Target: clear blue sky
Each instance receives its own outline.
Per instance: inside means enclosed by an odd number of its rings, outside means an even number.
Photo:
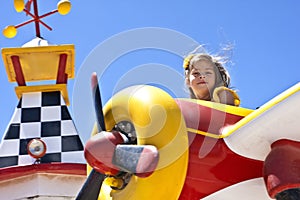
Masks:
[[[72,0],[72,11],[63,17],[57,13],[42,20],[52,27],[51,32],[41,26],[41,35],[48,41],[55,44],[74,44],[76,51],[76,76],[74,80],[69,80],[68,87],[71,104],[70,109],[81,136],[85,141],[89,136],[89,130],[94,118],[92,113],[80,113],[86,107],[90,108],[91,98],[85,94],[91,88],[80,81],[88,82],[87,77],[90,71],[94,70],[101,74],[100,82],[104,103],[117,91],[123,87],[135,83],[149,83],[161,85],[175,97],[184,96],[176,91],[183,88],[181,84],[182,64],[181,56],[193,50],[194,43],[183,43],[187,38],[206,46],[208,51],[215,53],[220,50],[220,45],[230,43],[235,44],[231,58],[232,63],[228,68],[232,78],[232,84],[238,91],[242,102],[241,106],[253,109],[262,105],[274,97],[295,84],[300,80],[299,60],[300,56],[300,2],[296,0],[281,1],[261,0],[244,1],[238,0],[212,0],[208,1],[200,0],[192,0],[178,1],[164,0],[140,1],[136,0],[120,1],[111,0],[107,1],[92,0],[86,1],[78,1]],[[0,86],[1,90],[0,107],[0,136],[2,136],[9,122],[18,101],[14,91],[15,84],[8,82],[5,69],[1,60],[0,65]],[[0,29],[8,25],[16,25],[29,19],[24,13],[18,13],[14,10],[13,1],[1,1],[0,14]],[[18,29],[16,38],[10,39],[0,36],[0,48],[21,46],[35,37],[34,24],[29,24]],[[39,0],[40,15],[56,8],[57,1],[51,0]],[[144,42],[138,43],[139,38]],[[108,66],[99,66],[103,63]],[[181,44],[182,50],[178,49]]]

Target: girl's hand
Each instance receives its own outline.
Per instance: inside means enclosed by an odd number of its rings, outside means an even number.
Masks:
[[[230,91],[226,90],[223,90],[219,92],[218,95],[219,99],[219,103],[221,103],[229,105],[235,105],[234,103],[234,99],[233,95]]]
[[[240,102],[239,98],[236,93],[232,90],[228,88],[224,87],[219,87],[215,89],[213,93],[213,101],[216,102],[229,105],[238,106],[239,106]]]

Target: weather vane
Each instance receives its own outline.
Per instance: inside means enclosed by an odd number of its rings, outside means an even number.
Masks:
[[[71,4],[69,0],[60,0],[57,5],[57,9],[54,10],[49,12],[42,15],[39,15],[38,11],[38,7],[37,0],[28,0],[26,4],[25,5],[24,0],[14,0],[14,5],[15,9],[18,13],[23,11],[28,15],[32,17],[32,19],[17,25],[10,25],[4,28],[3,33],[4,36],[8,38],[12,38],[16,36],[17,32],[17,28],[21,27],[32,22],[35,22],[36,37],[41,37],[40,28],[40,24],[44,26],[51,31],[53,29],[52,28],[42,21],[42,19],[57,12],[62,15],[65,15],[69,13],[71,8]],[[33,13],[31,12],[31,8],[33,5]]]

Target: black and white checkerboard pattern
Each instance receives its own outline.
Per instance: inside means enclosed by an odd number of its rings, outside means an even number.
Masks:
[[[34,163],[35,159],[28,155],[27,150],[27,144],[31,139],[38,138],[44,141],[47,149],[46,154],[40,161],[42,163],[58,162],[69,163],[86,163],[83,154],[84,147],[78,134],[73,121],[66,105],[59,91],[53,92],[39,92],[25,93],[23,94],[8,126],[0,145],[0,168],[18,165],[29,165]]]

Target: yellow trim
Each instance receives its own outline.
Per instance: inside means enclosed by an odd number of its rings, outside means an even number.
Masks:
[[[290,88],[271,100],[262,106],[258,109],[248,115],[235,124],[225,129],[226,130],[222,133],[223,137],[226,137],[233,133],[235,131],[236,131],[248,123],[253,120],[257,117],[273,107],[274,106],[281,102],[292,95],[300,91],[300,82],[297,83],[297,84]]]
[[[253,112],[253,110],[246,108],[238,107],[224,104],[208,101],[200,100],[196,99],[178,98],[181,100],[191,102],[208,107],[214,109],[224,112],[240,116],[246,116]]]
[[[22,69],[24,75],[25,81],[37,81],[52,80],[56,80],[59,62],[60,54],[67,54],[67,60],[65,72],[68,76],[68,78],[74,78],[74,72],[75,54],[74,45],[55,45],[51,46],[26,47],[12,48],[2,48],[2,57],[7,74],[9,82],[16,82],[16,77],[13,65],[12,63],[11,56],[18,56]]]
[[[187,131],[198,134],[214,138],[219,139],[219,138],[223,138],[223,136],[222,135],[218,135],[206,132],[191,128],[187,128]]]
[[[70,105],[67,89],[67,85],[65,84],[57,84],[53,85],[43,85],[25,86],[21,86],[15,87],[15,91],[17,96],[19,99],[21,98],[23,93],[36,92],[47,92],[60,91],[63,97],[66,104],[66,105]]]

